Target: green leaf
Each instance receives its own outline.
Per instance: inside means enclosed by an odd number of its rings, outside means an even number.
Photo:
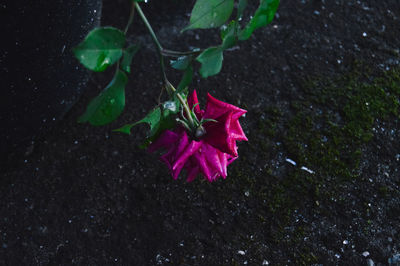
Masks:
[[[174,128],[176,123],[175,116],[180,110],[180,105],[181,105],[178,99],[175,94],[173,99],[169,101],[164,102],[162,105],[162,111],[160,120],[156,130],[152,131],[147,140],[152,141],[158,137],[161,133],[168,129],[170,129]]]
[[[193,75],[193,68],[190,64],[189,66],[185,71],[183,76],[180,82],[177,87],[177,92],[179,93],[185,90],[189,85],[192,81]]]
[[[238,24],[236,21],[232,21],[226,28],[221,30],[221,38],[223,41],[221,48],[224,50],[228,49],[236,45],[238,40],[237,34]]]
[[[133,45],[124,50],[123,53],[123,58],[121,64],[121,69],[128,73],[132,72],[131,71],[131,63],[134,55],[136,54],[140,47],[138,46],[140,45]]]
[[[239,40],[247,40],[252,34],[255,30],[261,27],[268,25],[273,19],[279,5],[279,0],[260,0],[260,4],[257,10],[256,11],[254,16],[246,26],[239,34]]]
[[[142,123],[146,123],[149,124],[150,128],[150,132],[154,131],[158,128],[161,116],[161,111],[159,107],[156,107],[142,119],[136,122],[131,124],[127,124],[120,128],[114,130],[112,131],[120,132],[128,134],[131,134],[131,128],[137,125]]]
[[[202,77],[205,78],[219,73],[222,67],[223,55],[223,50],[219,47],[210,47],[202,52],[196,59],[198,61],[202,64],[200,69],[199,71]]]
[[[188,68],[192,60],[193,60],[192,56],[182,56],[178,58],[176,59],[178,60],[172,60],[171,62],[171,66],[175,69],[180,70],[184,70]]]
[[[174,128],[176,123],[175,118],[175,114],[179,112],[180,104],[179,100],[175,97],[173,100],[167,101],[162,104],[162,108],[158,107],[154,109],[149,113],[141,120],[137,122],[131,124],[127,124],[120,128],[114,130],[112,131],[121,132],[130,135],[132,127],[142,123],[147,123],[150,127],[150,132],[145,142],[140,146],[143,148],[147,147],[150,143],[156,139],[161,133],[168,129]]]
[[[126,74],[122,71],[117,71],[113,79],[110,83],[98,96],[91,100],[85,112],[78,120],[79,123],[88,122],[95,126],[104,125],[111,122],[117,118],[123,110],[125,105],[125,86],[128,80]]]
[[[84,41],[77,46],[73,48],[73,52],[76,58],[87,68],[94,71],[99,72],[104,71],[109,66],[113,64],[119,60],[122,55],[122,49],[125,44],[125,34],[121,31],[115,28],[111,27],[104,27],[102,28],[97,28],[91,31],[86,37]]]
[[[182,30],[183,31],[190,29],[198,29],[196,28],[204,29],[218,27],[224,24],[228,20],[232,13],[234,5],[234,0],[197,0],[194,6],[192,11],[189,25]]]
[[[146,116],[146,117],[136,123],[136,124],[143,123],[147,123],[150,127],[150,136],[154,134],[157,130],[158,129],[161,117],[161,111],[159,107],[158,107],[154,109]]]
[[[114,132],[119,132],[124,133],[130,135],[131,133],[131,128],[136,124],[127,124],[125,125],[120,128],[112,130]]]

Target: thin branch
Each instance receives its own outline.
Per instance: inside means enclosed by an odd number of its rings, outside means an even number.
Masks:
[[[127,32],[128,32],[129,28],[131,25],[133,21],[134,16],[135,6],[134,2],[132,0],[132,2],[129,18],[126,26],[124,30],[125,36]]]
[[[165,68],[164,57],[161,51],[163,50],[163,49],[160,43],[157,38],[155,33],[147,19],[142,10],[137,2],[134,2],[135,7],[137,10],[139,15],[144,23],[150,34],[152,39],[156,46],[158,54],[159,54],[160,58],[160,62],[163,79],[165,84],[169,83],[168,82],[168,80],[166,76]]]
[[[149,32],[153,40],[157,47],[159,53],[161,54],[161,52],[163,49],[154,32],[150,24],[147,19],[142,10],[137,2],[134,2],[134,4],[140,16]]]
[[[191,55],[195,55],[199,54],[205,50],[202,49],[190,51],[175,51],[166,49],[162,49],[161,52],[164,56],[174,57],[178,57]]]

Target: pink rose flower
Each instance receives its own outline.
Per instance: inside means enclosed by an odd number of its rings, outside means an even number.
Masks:
[[[196,139],[196,135],[186,131],[185,127],[178,127],[175,131],[168,130],[164,131],[158,139],[151,144],[148,149],[150,153],[160,149],[165,149],[168,151],[160,157],[164,161],[170,170],[174,179],[177,179],[179,174],[184,167],[187,172],[187,182],[193,181],[199,173],[203,174],[207,180],[211,182],[222,176],[225,179],[227,175],[227,166],[238,158],[236,141],[247,140],[239,122],[239,118],[247,111],[230,104],[220,101],[214,98],[209,94],[207,96],[206,110],[201,110],[199,106],[196,91],[193,92],[188,99],[189,108],[191,108],[199,121],[208,119],[215,120],[203,123],[205,133]]]

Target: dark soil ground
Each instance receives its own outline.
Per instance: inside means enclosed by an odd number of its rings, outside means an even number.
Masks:
[[[88,101],[106,85],[111,74],[94,75],[85,95],[58,126],[28,149],[24,157],[8,162],[0,180],[0,265],[7,265],[236,265],[308,265],[313,264],[336,265],[400,265],[400,129],[399,112],[400,86],[400,4],[397,0],[331,1],[294,0],[282,1],[276,18],[269,27],[257,31],[254,37],[225,53],[224,66],[219,76],[206,79],[195,78],[193,88],[197,89],[203,104],[207,92],[222,100],[232,103],[248,110],[248,115],[240,120],[250,141],[239,145],[240,158],[230,166],[227,179],[209,183],[199,178],[190,184],[181,179],[174,181],[157,157],[137,147],[145,133],[145,126],[137,127],[131,136],[113,133],[112,129],[141,118],[155,103],[160,89],[158,63],[149,38],[140,23],[135,23],[131,31],[133,41],[140,40],[144,45],[136,58],[127,91],[127,107],[123,115],[109,126],[99,127],[76,123],[77,117],[82,114]],[[211,38],[203,31],[177,34],[187,21],[192,1],[151,1],[144,9],[165,46],[171,48],[205,47],[218,41],[217,32]],[[129,10],[126,0],[104,2],[103,24],[123,27]],[[181,74],[171,71],[170,77],[175,83]]]

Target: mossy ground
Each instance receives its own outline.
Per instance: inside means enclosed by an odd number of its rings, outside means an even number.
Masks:
[[[309,77],[304,81],[299,99],[291,103],[291,110],[281,110],[277,107],[269,107],[255,115],[260,117],[256,130],[250,132],[248,148],[241,147],[242,157],[235,166],[233,175],[237,176],[241,187],[247,187],[253,200],[264,207],[262,212],[256,214],[260,227],[268,226],[272,231],[265,230],[270,234],[269,238],[283,249],[287,249],[291,261],[299,265],[304,265],[324,261],[304,240],[312,231],[310,224],[293,220],[299,210],[333,218],[329,211],[322,206],[334,204],[345,204],[341,198],[344,188],[361,182],[369,176],[361,170],[360,162],[364,150],[374,136],[374,127],[378,121],[399,121],[400,79],[400,67],[387,71],[374,71],[360,63],[355,63],[348,72],[331,79],[316,77]],[[254,162],[245,155],[257,152],[257,161],[265,161],[264,168],[256,173],[247,173],[242,171]],[[275,174],[276,163],[271,159],[281,157],[281,167],[286,168],[285,173]],[[380,186],[377,192],[384,197],[396,196],[385,186]],[[290,158],[296,165],[285,161]],[[301,169],[302,165],[312,172]]]

